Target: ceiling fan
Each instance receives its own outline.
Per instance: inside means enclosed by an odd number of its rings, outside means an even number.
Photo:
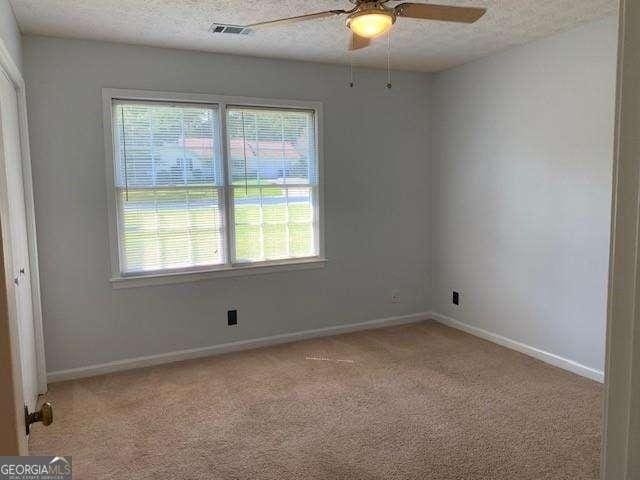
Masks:
[[[371,40],[389,31],[399,17],[419,19],[463,23],[473,23],[482,17],[486,12],[485,8],[464,7],[419,3],[402,3],[393,7],[386,5],[399,0],[349,0],[356,6],[349,10],[338,9],[245,25],[251,30],[286,25],[306,21],[343,15],[347,15],[346,26],[352,31],[352,37],[349,46],[349,50],[357,50],[369,46]]]

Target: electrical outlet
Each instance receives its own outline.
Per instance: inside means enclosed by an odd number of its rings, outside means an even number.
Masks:
[[[228,322],[228,326],[234,326],[238,324],[237,314],[237,310],[233,309],[235,310],[230,310],[227,312]]]
[[[459,306],[461,305],[461,292],[453,290],[452,293],[452,304]]]
[[[400,292],[399,290],[393,290],[391,294],[391,302],[394,303],[401,303],[401,299]]]

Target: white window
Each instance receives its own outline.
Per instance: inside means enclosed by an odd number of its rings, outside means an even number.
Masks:
[[[254,99],[104,90],[108,165],[112,212],[112,260],[115,280],[210,272],[246,271],[246,269],[322,263],[321,191],[319,157],[320,105],[297,102],[273,102]]]

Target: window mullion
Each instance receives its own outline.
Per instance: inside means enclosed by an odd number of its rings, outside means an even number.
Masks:
[[[224,216],[225,264],[230,265],[235,264],[235,228],[233,218],[234,213],[233,208],[233,190],[231,186],[230,175],[231,166],[230,165],[230,155],[227,132],[227,116],[226,112],[227,106],[225,103],[220,103],[218,109],[220,117],[219,126],[219,144],[221,147],[223,175],[224,207]]]
[[[260,243],[260,250],[261,254],[260,261],[266,261],[264,244],[265,243],[264,238],[265,223],[264,218],[263,189],[261,185],[259,185],[259,189],[260,209],[260,235],[259,239]]]
[[[310,193],[312,201],[313,209],[313,233],[314,251],[319,255],[325,254],[321,250],[322,243],[321,240],[321,236],[324,233],[320,230],[322,226],[321,222],[319,206],[320,197],[319,196],[319,186],[310,185]]]
[[[289,190],[285,185],[284,190],[286,202],[285,223],[285,231],[287,242],[287,258],[291,258],[291,246],[290,223],[289,200]]]

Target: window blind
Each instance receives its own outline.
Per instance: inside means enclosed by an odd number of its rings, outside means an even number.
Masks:
[[[232,223],[236,262],[243,263],[265,261],[289,258],[310,257],[318,255],[318,170],[315,137],[315,120],[313,111],[269,108],[227,107],[226,123],[229,179],[232,203]]]
[[[123,274],[184,269],[224,263],[226,259],[224,233],[224,183],[219,144],[219,117],[216,105],[205,105],[113,100],[112,106],[115,160],[115,183],[118,211],[118,228],[121,270]]]

